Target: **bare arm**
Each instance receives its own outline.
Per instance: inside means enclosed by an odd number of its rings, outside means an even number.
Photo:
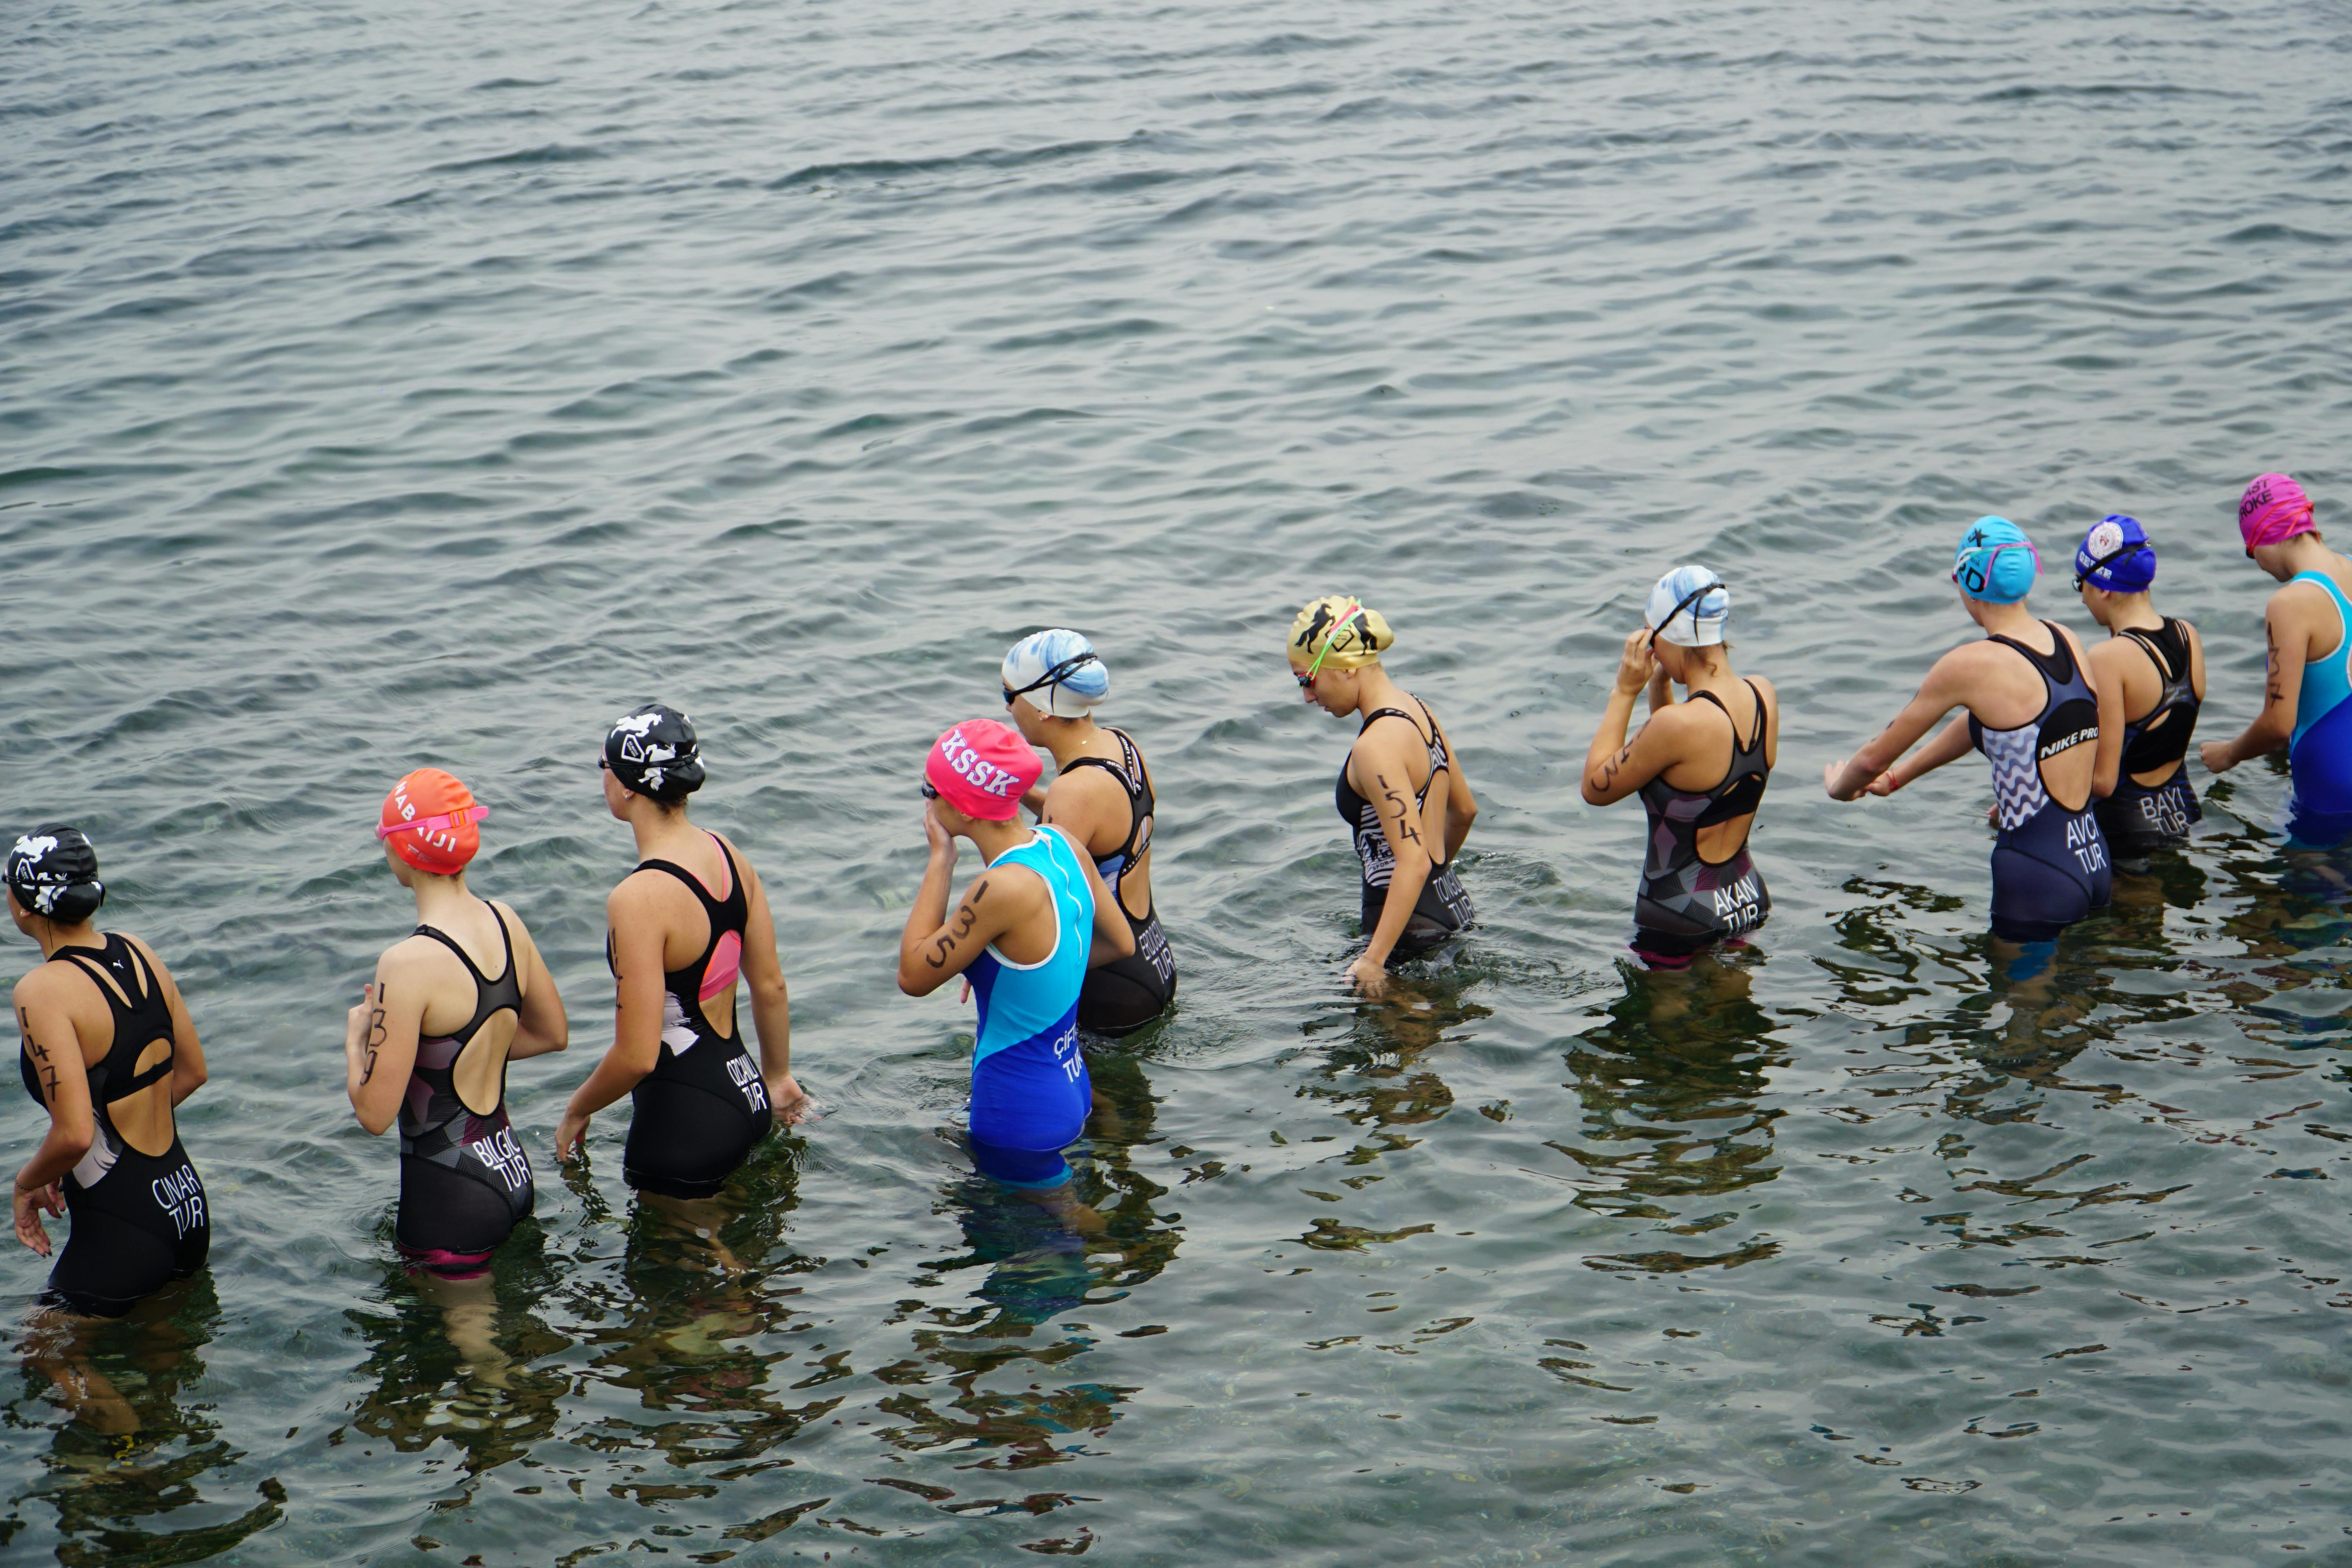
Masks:
[[[2285,749],[2292,741],[2310,637],[2306,606],[2297,601],[2318,595],[2318,589],[2291,584],[2273,595],[2265,611],[2266,669],[2263,706],[2256,719],[2233,741],[2204,742],[2200,756],[2210,772],[2218,774],[2252,758]],[[2307,587],[2308,593],[2288,596],[2296,586]]]
[[[1090,947],[1089,970],[1132,955],[1136,950],[1133,931],[1083,845],[1073,844],[1076,858],[1085,870],[1094,901],[1093,941]]]
[[[990,942],[1008,930],[1023,901],[1011,878],[1002,883],[985,871],[971,884],[952,918],[947,911],[947,900],[956,856],[955,842],[928,808],[924,819],[929,855],[925,873],[902,933],[898,978],[900,990],[909,995],[926,995],[965,970]]]
[[[1385,964],[1409,922],[1433,867],[1412,796],[1405,729],[1393,725],[1367,731],[1358,742],[1347,768],[1352,787],[1373,805],[1394,862],[1380,918],[1364,953],[1349,970],[1360,986],[1376,995],[1385,985]]]
[[[522,996],[516,1033],[508,1049],[509,1062],[565,1050],[568,1045],[568,1018],[554,980],[528,929],[511,909],[494,902],[491,907],[506,923],[515,943],[515,958],[521,984]]]
[[[663,1028],[666,935],[650,889],[634,874],[614,889],[607,901],[608,940],[615,977],[614,1041],[586,1079],[571,1096],[556,1133],[556,1156],[562,1161],[583,1150],[589,1119],[632,1091],[657,1066]]]
[[[2089,669],[2097,709],[2098,733],[2092,793],[2100,799],[2111,796],[2118,783],[2126,713],[2121,667],[2115,658],[2085,656],[2078,646],[2074,653]],[[2100,653],[2133,651],[2116,648],[2113,641],[2101,648]],[[2062,633],[2072,643],[2072,633]]]
[[[777,1118],[789,1125],[805,1119],[811,1109],[791,1069],[789,992],[777,953],[771,910],[762,886],[747,858],[736,856],[747,889],[747,920],[743,941],[741,970],[749,990],[754,1027],[758,1037],[762,1078]]]
[[[1826,791],[1833,800],[1851,801],[1865,791],[1885,795],[1936,767],[1954,760],[1967,751],[1965,721],[1956,721],[1962,744],[1953,747],[1954,729],[1949,728],[1898,777],[1883,778],[1909,748],[1961,701],[1967,658],[1977,645],[1971,645],[1945,655],[1933,668],[1916,696],[1882,731],[1843,762],[1828,764],[1824,775]]]
[[[1646,630],[1629,635],[1603,714],[1587,752],[1581,792],[1587,804],[1605,806],[1631,795],[1676,760],[1667,741],[1672,722],[1660,723],[1659,713],[1675,704],[1658,701],[1657,679],[1662,675],[1648,647]],[[1651,690],[1652,718],[1629,743],[1626,737],[1633,705],[1647,685]]]
[[[15,1002],[24,1049],[51,1121],[36,1152],[16,1174],[13,1205],[15,1230],[19,1241],[38,1255],[47,1257],[52,1246],[41,1221],[41,1214],[62,1215],[66,1209],[58,1184],[88,1151],[94,1136],[94,1120],[89,1094],[87,1066],[68,1006],[54,984],[29,975],[16,987]]]
[[[362,1003],[347,1015],[346,1057],[347,1094],[359,1124],[372,1135],[381,1135],[395,1119],[414,1066],[427,989],[415,963],[396,946],[381,958],[374,981],[363,989]]]

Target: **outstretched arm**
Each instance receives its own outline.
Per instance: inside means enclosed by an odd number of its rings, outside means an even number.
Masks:
[[[1852,801],[1864,792],[1887,795],[1927,772],[1957,759],[1969,749],[1966,714],[1956,721],[1898,774],[1891,772],[1904,753],[1961,700],[1965,682],[1954,666],[1972,650],[1966,647],[1946,654],[1931,670],[1916,694],[1881,733],[1864,744],[1851,758],[1825,766],[1825,788],[1832,800]]]

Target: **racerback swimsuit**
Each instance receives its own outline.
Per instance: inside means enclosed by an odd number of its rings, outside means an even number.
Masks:
[[[1768,915],[1771,903],[1763,879],[1753,865],[1746,840],[1728,860],[1711,864],[1703,858],[1696,842],[1699,829],[1755,814],[1771,771],[1763,752],[1769,717],[1759,690],[1746,681],[1757,706],[1753,735],[1743,743],[1732,721],[1733,756],[1723,779],[1709,791],[1691,792],[1671,787],[1661,774],[1638,792],[1649,819],[1648,850],[1635,906],[1635,952],[1647,961],[1670,967],[1679,966],[1701,947],[1755,930]],[[1701,690],[1690,695],[1716,705],[1729,719],[1729,710],[1711,693]]]
[[[1139,750],[1124,731],[1105,727],[1121,746],[1122,763],[1090,756],[1075,759],[1066,773],[1081,767],[1097,767],[1116,778],[1129,797],[1131,816],[1129,834],[1118,850],[1095,861],[1097,870],[1130,927],[1137,949],[1132,955],[1089,970],[1081,994],[1076,1020],[1082,1029],[1113,1037],[1133,1032],[1160,1016],[1173,998],[1177,980],[1175,962],[1153,906],[1139,920],[1119,898],[1121,878],[1139,861],[1151,844],[1156,799]]]
[[[90,1147],[63,1182],[71,1230],[50,1277],[49,1291],[74,1311],[99,1317],[121,1317],[148,1294],[202,1268],[209,1252],[210,1217],[206,1194],[173,1127],[173,1142],[162,1155],[145,1155],[124,1141],[110,1113],[110,1106],[172,1076],[176,1050],[141,1071],[138,1058],[158,1041],[171,1047],[176,1036],[168,1002],[143,955],[119,933],[108,933],[102,949],[61,947],[48,962],[65,962],[91,975],[114,1021],[111,1046],[100,1062],[86,1068],[94,1122]],[[46,1106],[29,1056],[20,1048],[20,1068],[28,1093]]]
[[[394,1238],[401,1250],[423,1268],[446,1279],[473,1279],[488,1271],[492,1252],[534,1207],[535,1191],[530,1160],[511,1130],[505,1097],[506,1067],[500,1063],[497,1100],[490,1111],[478,1114],[464,1104],[456,1087],[457,1070],[489,1021],[500,1011],[520,1014],[522,998],[511,936],[503,915],[492,905],[506,957],[499,979],[486,978],[458,942],[439,929],[420,923],[414,933],[439,942],[454,952],[473,982],[478,1003],[468,1022],[449,1036],[418,1039],[415,1062],[398,1115],[401,1188]]]
[[[632,1187],[675,1197],[698,1198],[714,1194],[770,1131],[772,1116],[759,1063],[745,1050],[739,1011],[731,1032],[721,1037],[704,1015],[703,1002],[736,989],[749,906],[740,869],[728,846],[714,834],[725,861],[730,883],[725,898],[714,898],[692,871],[667,859],[646,859],[637,868],[672,874],[692,892],[705,912],[710,935],[701,956],[680,970],[666,973],[664,1025],[656,1068],[632,1091],[634,1113],[625,1149],[625,1178]]]
[[[2336,605],[2341,628],[2338,647],[2331,654],[2305,664],[2289,752],[2294,808],[2297,815],[2333,817],[2352,816],[2352,603],[2328,574],[2319,572],[2302,572],[2289,582],[2309,582],[2323,587]]]
[[[1041,1189],[1059,1185],[1072,1174],[1062,1152],[1080,1136],[1092,1102],[1091,1082],[1077,1037],[1079,999],[1091,953],[1096,909],[1078,848],[1059,828],[1045,824],[1027,843],[996,857],[990,868],[1017,865],[1039,876],[1050,895],[1056,920],[1055,946],[1046,958],[1034,964],[1017,964],[990,942],[965,970],[980,1010],[971,1070],[970,1138],[976,1163],[984,1174],[1013,1186]]]
[[[1389,957],[1390,965],[1424,955],[1469,926],[1475,910],[1451,862],[1439,861],[1443,842],[1431,847],[1432,868],[1404,931]],[[1368,939],[1375,932],[1383,911],[1395,863],[1374,804],[1362,798],[1349,782],[1347,763],[1343,762],[1335,793],[1336,808],[1349,829],[1361,868],[1360,915],[1363,933]],[[1429,758],[1429,775],[1415,795],[1415,826],[1426,830],[1422,807],[1441,773],[1450,773],[1450,752],[1424,703],[1414,698],[1429,728],[1423,739]],[[1423,727],[1402,710],[1384,707],[1364,717],[1358,738],[1383,717],[1403,719],[1421,735]]]
[[[1971,713],[1970,737],[1991,764],[2000,826],[1991,858],[1992,894],[1991,928],[1997,938],[2021,942],[2047,941],[2110,900],[2112,875],[2106,842],[2089,806],[2068,811],[2047,793],[2042,765],[2078,745],[2097,743],[2098,727],[2096,700],[2062,631],[2044,621],[2053,638],[2053,651],[2044,656],[2003,635],[1990,637],[2026,658],[2045,684],[2045,701],[2037,718],[2016,729],[1989,730]]]
[[[2194,693],[2186,623],[2168,617],[2157,633],[2128,627],[2121,633],[2143,647],[2163,682],[2158,696],[2147,712],[2125,725],[2119,776],[2112,796],[2094,802],[2093,809],[2114,855],[2138,858],[2159,847],[2186,841],[2190,825],[2201,819],[2201,805],[2181,763],[2190,742],[2200,702]],[[2135,784],[2133,775],[2155,772],[2168,766],[2176,771],[2160,784],[2152,786]]]

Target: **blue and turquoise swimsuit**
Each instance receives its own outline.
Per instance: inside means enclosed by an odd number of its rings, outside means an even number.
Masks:
[[[2347,673],[2347,659],[2352,659],[2352,603],[2328,574],[2303,571],[2289,581],[2319,584],[2336,604],[2342,628],[2338,647],[2330,655],[2305,665],[2289,753],[2295,815],[2324,816],[2352,816],[2352,673]]]
[[[1057,828],[1041,826],[1029,843],[1001,855],[991,867],[1020,866],[1041,877],[1052,899],[1058,921],[1055,947],[1046,959],[1029,966],[1012,962],[991,943],[966,971],[980,1009],[971,1089],[970,1138],[976,1163],[983,1173],[1015,1187],[1048,1188],[1068,1180],[1071,1173],[1061,1152],[1079,1138],[1091,1106],[1091,1086],[1078,1042],[1076,1009],[1089,963],[1095,913],[1094,900],[1079,854]]]

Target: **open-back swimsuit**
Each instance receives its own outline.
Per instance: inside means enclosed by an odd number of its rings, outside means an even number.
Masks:
[[[1131,956],[1093,968],[1087,973],[1078,1005],[1077,1023],[1082,1029],[1108,1037],[1131,1033],[1160,1016],[1172,999],[1177,979],[1173,956],[1153,906],[1140,919],[1129,912],[1120,893],[1121,879],[1137,865],[1150,846],[1156,800],[1139,750],[1126,732],[1106,727],[1122,748],[1122,763],[1090,756],[1075,759],[1065,773],[1083,766],[1102,769],[1119,782],[1130,803],[1130,831],[1119,848],[1094,864],[1133,932],[1136,951]]]
[[[1732,761],[1719,784],[1706,792],[1681,791],[1667,784],[1662,773],[1638,792],[1649,818],[1648,849],[1635,906],[1635,952],[1651,963],[1675,968],[1704,946],[1755,930],[1768,915],[1771,903],[1763,879],[1752,864],[1747,841],[1725,862],[1707,863],[1697,846],[1700,829],[1755,814],[1771,771],[1763,752],[1769,716],[1759,690],[1748,681],[1757,707],[1753,735],[1743,743],[1734,720]],[[1714,704],[1730,720],[1729,710],[1710,692],[1699,690],[1690,696]]]
[[[2012,730],[1990,730],[1971,714],[1970,737],[1991,764],[2000,826],[1991,858],[1992,885],[1991,930],[1998,938],[2022,942],[2047,941],[2110,900],[2112,872],[2105,839],[2089,805],[2070,811],[2053,798],[2045,787],[2042,766],[2072,748],[2098,742],[2096,700],[2063,634],[2052,623],[2044,622],[2053,639],[2053,650],[2045,656],[2003,635],[1990,637],[2025,657],[2045,685],[2045,700],[2037,717]]]
[[[2138,858],[2159,847],[2186,841],[2190,825],[2201,819],[2201,805],[2181,763],[2189,744],[2200,704],[2194,692],[2186,626],[2177,619],[2166,618],[2158,632],[2126,627],[2122,633],[2144,647],[2163,683],[2156,701],[2144,716],[2125,725],[2119,777],[2113,795],[2094,802],[2094,812],[2115,856]],[[2135,784],[2133,775],[2156,772],[2171,765],[2175,770],[2169,778],[2153,787]]]
[[[759,1064],[744,1047],[739,1010],[730,1032],[721,1037],[703,1012],[704,1002],[736,989],[749,906],[740,869],[723,840],[713,835],[725,860],[729,885],[724,898],[714,898],[691,870],[658,858],[640,862],[638,869],[666,871],[686,885],[704,909],[710,936],[697,960],[665,975],[664,1024],[656,1067],[632,1091],[634,1112],[625,1149],[624,1177],[634,1188],[676,1197],[695,1198],[714,1194],[771,1130],[772,1111]]]
[[[208,1252],[211,1216],[204,1187],[174,1130],[165,1152],[148,1156],[128,1143],[115,1126],[110,1107],[172,1076],[175,1061],[175,1033],[168,1002],[143,955],[119,933],[107,933],[103,948],[61,947],[48,962],[67,962],[92,976],[113,1017],[112,1043],[102,1059],[86,1068],[94,1129],[90,1147],[62,1182],[71,1228],[50,1277],[49,1292],[75,1312],[108,1318],[122,1316],[144,1297],[203,1267]],[[20,1068],[28,1093],[46,1105],[32,1062],[20,1049]],[[140,1071],[136,1062],[157,1041],[168,1047],[161,1059]]]
[[[1467,927],[1475,917],[1475,909],[1451,862],[1439,860],[1443,842],[1431,846],[1431,868],[1408,923],[1388,959],[1391,965],[1426,954]],[[1336,808],[1349,827],[1360,859],[1362,879],[1360,910],[1363,932],[1368,939],[1375,932],[1385,907],[1395,861],[1374,804],[1361,797],[1349,781],[1347,763],[1342,763],[1335,794]],[[1364,717],[1358,738],[1382,718],[1394,717],[1412,724],[1426,748],[1430,773],[1414,797],[1414,827],[1423,829],[1423,804],[1441,775],[1450,772],[1450,752],[1425,704],[1416,698],[1428,733],[1404,710],[1381,708]]]
[[[494,905],[491,911],[499,927],[505,960],[500,978],[488,980],[455,939],[435,927],[419,924],[415,933],[438,942],[455,953],[474,983],[477,1004],[467,1023],[446,1037],[419,1039],[408,1085],[399,1110],[401,1192],[394,1237],[399,1248],[423,1268],[446,1279],[471,1279],[488,1271],[492,1252],[534,1207],[535,1191],[530,1161],[511,1129],[505,1100],[505,1062],[500,1063],[496,1102],[485,1114],[466,1106],[456,1086],[459,1067],[492,1018],[501,1011],[520,1014],[522,997],[509,929]]]

